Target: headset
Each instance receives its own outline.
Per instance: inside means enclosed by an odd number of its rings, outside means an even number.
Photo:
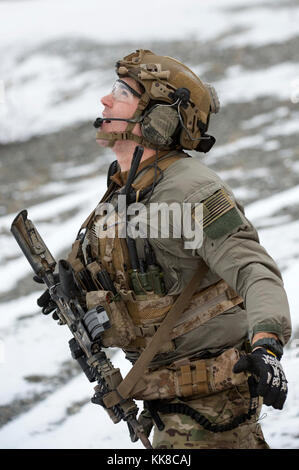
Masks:
[[[205,133],[205,126],[202,128],[201,137],[196,139],[192,138],[183,121],[180,108],[186,106],[190,96],[190,91],[186,88],[178,88],[171,96],[174,102],[171,104],[159,103],[155,103],[142,115],[134,119],[116,118],[104,118],[98,117],[93,124],[95,128],[100,128],[104,122],[118,121],[122,121],[130,123],[140,123],[142,136],[156,148],[163,147],[169,147],[175,143],[175,139],[179,129],[183,128],[186,132],[190,140],[198,140],[199,143],[195,150],[207,153],[217,140],[213,137]]]

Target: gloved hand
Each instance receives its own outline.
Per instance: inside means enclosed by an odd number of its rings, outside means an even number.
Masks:
[[[148,438],[150,434],[154,424],[151,416],[148,410],[143,410],[140,414],[138,418],[138,423],[141,424],[144,430],[145,435],[146,435]]]
[[[282,409],[287,396],[288,389],[285,374],[279,361],[274,354],[270,353],[264,348],[260,347],[249,354],[242,356],[234,366],[232,372],[237,373],[247,371],[252,374],[248,379],[249,390],[252,397],[261,396],[263,397],[263,403],[268,406],[272,406],[277,409]]]
[[[148,410],[143,410],[139,415],[139,416],[137,420],[139,425],[141,425],[143,429],[145,436],[148,438],[150,434],[154,424],[151,416]],[[133,431],[131,438],[132,442],[135,442],[139,439]]]
[[[46,289],[42,295],[37,299],[37,305],[42,308],[42,313],[46,315],[47,315],[52,312],[54,312],[52,316],[54,320],[58,320],[59,318],[56,312],[57,308],[56,302],[52,301],[49,291],[49,289]],[[39,276],[35,275],[33,278],[34,281],[40,284],[43,284],[44,282]],[[59,274],[54,274],[54,279],[55,283],[59,283]]]

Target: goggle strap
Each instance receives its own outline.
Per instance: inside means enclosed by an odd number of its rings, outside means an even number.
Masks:
[[[124,85],[132,94],[138,98],[141,98],[142,95],[130,86],[124,81],[120,79],[117,79],[116,82],[118,82]]]
[[[132,118],[132,119],[136,119],[140,117],[148,104],[150,100],[150,97],[146,94],[148,93],[144,93],[141,97],[138,104],[137,108]],[[127,127],[126,128],[126,132],[131,132],[133,129],[135,125],[135,123],[128,123]]]

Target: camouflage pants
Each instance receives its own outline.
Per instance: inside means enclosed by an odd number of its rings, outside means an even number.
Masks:
[[[160,431],[155,426],[154,431],[153,444],[153,448],[158,449],[189,449],[193,448],[202,449],[269,449],[262,432],[260,425],[256,421],[258,416],[254,416],[233,430],[215,433],[206,430],[193,419],[191,417],[181,414],[168,414],[160,413],[161,418],[165,426],[164,430]],[[169,403],[184,403],[203,414],[209,421],[219,424],[224,424],[236,416],[247,413],[249,404],[249,393],[247,383],[246,384],[221,392],[194,400],[185,400],[175,399]],[[261,405],[257,413],[259,414]]]

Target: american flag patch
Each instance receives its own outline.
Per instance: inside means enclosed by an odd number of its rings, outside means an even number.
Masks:
[[[234,203],[228,195],[222,188],[202,202],[203,205],[202,218],[194,217],[197,223],[202,224],[203,229],[204,229],[214,222],[220,217],[235,207]]]
[[[202,211],[194,211],[192,216],[197,224],[199,224],[209,238],[216,239],[230,233],[235,229],[242,225],[243,221],[235,203],[232,198],[228,195],[224,189],[220,189],[202,202]]]

